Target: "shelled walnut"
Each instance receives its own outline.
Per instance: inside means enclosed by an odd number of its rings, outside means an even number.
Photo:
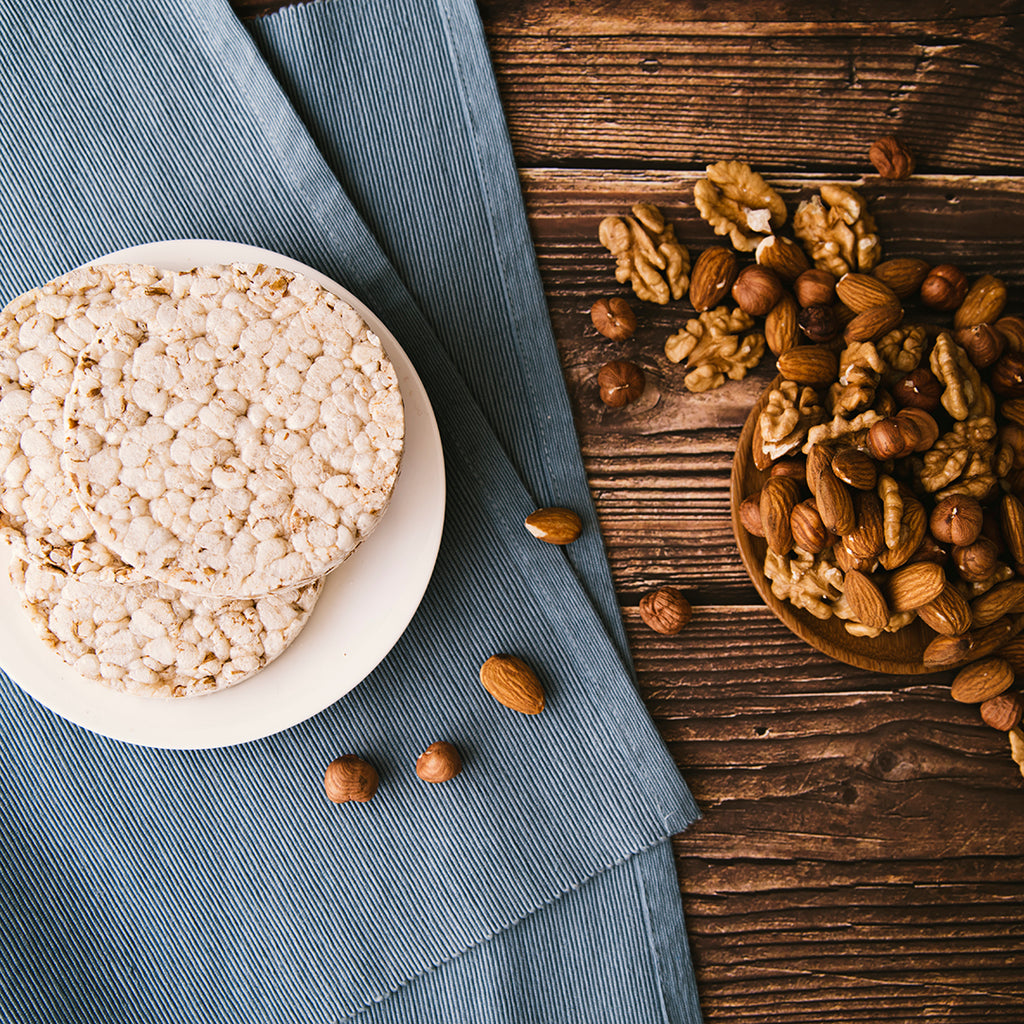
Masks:
[[[694,201],[703,219],[709,223],[717,235],[728,235],[734,247],[743,252],[752,251],[787,220],[786,204],[776,191],[770,187],[761,175],[751,169],[747,164],[737,161],[721,161],[707,167],[706,176],[694,184]]]
[[[685,362],[691,369],[684,379],[684,385],[692,392],[702,392],[721,386],[727,378],[734,380],[743,379],[749,370],[758,365],[764,353],[765,339],[762,333],[750,331],[755,322],[753,317],[736,308],[731,311],[724,305],[701,313],[668,338],[665,344],[665,356],[673,363]]]
[[[608,216],[599,225],[599,239],[616,259],[616,279],[621,283],[629,282],[639,299],[663,305],[671,299],[681,299],[686,293],[689,283],[690,258],[687,249],[677,240],[673,229],[657,206],[649,203],[637,203],[632,206],[632,217]]]
[[[818,269],[829,271],[839,277],[851,272],[871,270],[880,260],[881,248],[875,223],[862,196],[851,187],[837,184],[822,184],[819,195],[803,202],[798,207],[793,218],[793,229]]]

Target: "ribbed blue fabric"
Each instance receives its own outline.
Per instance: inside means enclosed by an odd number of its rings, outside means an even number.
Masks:
[[[222,0],[135,0],[25,8],[0,0],[0,50],[5,56],[0,113],[6,155],[0,189],[0,296],[9,297],[101,252],[161,237],[228,237],[282,251],[341,280],[388,323],[424,379],[443,435],[450,499],[439,563],[422,607],[391,656],[349,696],[311,721],[267,740],[219,751],[185,752],[138,749],[84,732],[39,707],[5,678],[1,687],[0,880],[5,902],[1,1012],[16,1021],[326,1021],[361,1012],[385,1021],[699,1020],[667,836],[684,828],[698,812],[629,682],[622,633],[574,438],[478,16],[469,0],[395,4],[320,3],[284,11],[254,30],[275,74]],[[494,703],[475,681],[478,664],[497,650],[517,652],[539,667],[550,699],[544,715],[526,719]],[[321,796],[322,765],[351,749],[376,763],[383,782],[371,805],[336,808]],[[536,504],[553,500],[578,508],[589,527],[572,557],[528,538],[520,522]],[[424,786],[411,771],[417,753],[442,735],[463,749],[467,769],[445,786]]]

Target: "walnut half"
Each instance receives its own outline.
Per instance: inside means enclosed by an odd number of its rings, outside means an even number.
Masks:
[[[702,218],[710,224],[718,235],[728,235],[734,247],[741,251],[753,251],[760,242],[786,221],[787,213],[784,201],[765,181],[761,176],[744,163],[736,161],[721,161],[707,167],[706,177],[698,180],[694,187],[694,200]]]
[[[665,355],[673,363],[685,361],[691,370],[684,379],[684,385],[692,392],[702,392],[721,387],[727,378],[734,380],[744,379],[748,371],[759,364],[765,349],[765,336],[755,332],[746,333],[754,324],[754,318],[737,307],[730,312],[724,305],[701,313],[698,318],[692,319],[666,340]]]
[[[688,251],[677,241],[672,225],[667,223],[658,207],[648,203],[637,203],[631,209],[633,217],[608,216],[599,225],[599,240],[616,258],[616,279],[621,283],[629,282],[639,299],[663,305],[671,299],[678,300],[684,296],[689,286],[690,261]]]

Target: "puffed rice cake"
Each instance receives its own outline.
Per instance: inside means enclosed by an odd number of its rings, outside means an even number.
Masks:
[[[300,633],[319,597],[323,580],[254,600],[211,601],[150,580],[106,586],[82,582],[17,551],[17,544],[8,573],[40,638],[78,673],[116,690],[145,697],[168,698],[191,697],[224,689],[247,679],[279,656]]]
[[[79,354],[100,337],[101,329],[112,324],[124,332],[134,327],[118,310],[113,279],[99,269],[87,268],[62,276],[13,300],[0,313],[0,535],[12,542],[23,543],[32,556],[80,578],[104,583],[141,578],[141,573],[118,558],[99,541],[73,493],[60,465],[65,432],[63,406]]]
[[[99,268],[110,280],[120,317],[106,318],[93,342],[80,350],[65,404],[64,471],[101,544],[152,579],[211,597],[255,597],[314,580],[342,562],[374,528],[388,504],[398,474],[404,438],[404,413],[396,374],[381,345],[354,309],[306,278],[259,265],[231,265],[176,274],[132,265]]]

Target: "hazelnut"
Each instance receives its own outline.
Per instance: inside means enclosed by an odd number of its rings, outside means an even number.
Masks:
[[[929,523],[932,536],[941,543],[963,547],[973,544],[979,537],[983,523],[983,510],[978,500],[968,495],[954,494],[940,501],[932,511]]]
[[[748,534],[759,537],[765,537],[765,532],[760,513],[760,502],[761,492],[759,491],[743,499],[740,504],[738,512],[741,524]]]
[[[1003,353],[1006,343],[1004,336],[993,326],[986,323],[959,329],[954,333],[955,340],[966,352],[973,365],[979,369],[984,369],[996,362]]]
[[[876,412],[883,418],[894,417],[900,409],[891,393],[884,389],[880,388],[876,392],[875,401],[873,407]]]
[[[819,343],[828,341],[835,337],[839,329],[839,325],[834,308],[827,305],[817,304],[804,307],[797,316],[798,327],[810,341]]]
[[[931,412],[939,407],[943,390],[942,386],[930,369],[920,366],[895,383],[892,388],[892,395],[899,406],[917,408]]]
[[[598,299],[591,308],[590,315],[593,324],[600,334],[613,341],[621,342],[630,338],[636,330],[637,324],[636,315],[628,302],[620,297]]]
[[[622,407],[638,399],[643,393],[645,386],[645,378],[642,370],[631,362],[616,360],[606,364],[599,370],[598,379],[601,400],[608,406],[616,408]]]
[[[743,311],[753,316],[766,315],[781,299],[784,291],[782,281],[776,273],[768,268],[753,264],[741,270],[732,288],[733,299]]]
[[[998,550],[996,544],[986,537],[980,536],[972,543],[965,546],[953,546],[952,557],[957,570],[964,579],[971,582],[980,582],[989,578],[995,569],[998,561]]]
[[[913,155],[896,135],[887,135],[874,141],[869,150],[869,158],[881,177],[891,180],[901,180],[910,177],[914,171],[915,163]]]
[[[898,458],[908,453],[909,448],[906,437],[899,422],[892,418],[887,418],[878,421],[871,426],[867,435],[867,444],[868,450],[872,457],[880,461],[892,458]]]
[[[992,390],[1002,398],[1017,398],[1024,397],[1024,357],[1013,352],[1005,352],[996,362],[993,366],[990,381]]]
[[[927,451],[933,447],[939,437],[940,429],[935,419],[927,411],[909,406],[899,411],[895,417],[904,435],[904,439],[909,449],[915,452],[922,452]]]
[[[354,754],[347,754],[333,760],[326,768],[324,779],[324,785],[327,798],[336,803],[354,802],[367,802],[375,795],[379,780],[377,771],[369,764]]]
[[[461,770],[462,764],[458,750],[451,743],[444,741],[439,741],[430,745],[418,758],[416,762],[416,773],[423,781],[431,783],[442,783],[450,780],[457,776]]]
[[[1015,352],[1024,352],[1024,318],[1017,316],[1004,316],[997,320],[994,325],[1006,342],[1008,348]]]
[[[657,590],[649,592],[642,597],[639,603],[640,616],[651,629],[666,635],[677,634],[692,618],[692,610],[690,604],[680,591],[673,587],[663,587]]]
[[[947,312],[955,310],[963,302],[968,290],[968,279],[956,266],[943,264],[933,268],[922,283],[920,292],[922,301],[931,308]]]
[[[811,269],[802,273],[796,280],[794,286],[797,301],[801,307],[816,306],[830,306],[835,300],[836,277],[828,271],[819,269]]]
[[[1006,691],[982,702],[979,706],[979,711],[983,721],[991,727],[1000,731],[1008,732],[1019,725],[1024,714],[1024,701],[1018,693]]]

